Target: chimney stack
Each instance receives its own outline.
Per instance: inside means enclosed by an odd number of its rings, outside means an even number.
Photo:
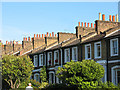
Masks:
[[[52,37],[54,37],[54,32],[52,32]]]
[[[105,16],[106,15],[102,14],[102,20],[105,21]]]
[[[115,16],[113,14],[112,19],[112,21],[116,22],[115,21]]]
[[[99,13],[99,20],[101,20],[101,13]]]
[[[111,20],[112,16],[110,14],[109,17],[109,21],[112,21],[112,18]]]

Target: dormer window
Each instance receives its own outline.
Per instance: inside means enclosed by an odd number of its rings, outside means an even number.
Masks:
[[[54,52],[54,64],[57,65],[59,64],[59,51],[57,50],[55,51]]]
[[[39,57],[39,66],[43,66],[43,54],[40,54]]]
[[[91,44],[87,44],[86,46],[85,44],[85,59],[91,59]]]
[[[48,65],[51,66],[52,66],[52,52],[48,52]]]
[[[34,57],[34,66],[37,67],[38,65],[38,56],[36,54]]]
[[[114,39],[111,39],[110,42],[110,50],[111,48],[110,52],[111,50],[111,56],[115,56],[118,55],[118,38]]]

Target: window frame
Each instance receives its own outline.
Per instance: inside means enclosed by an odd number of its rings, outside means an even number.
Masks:
[[[35,55],[34,56],[34,67],[37,67],[38,65],[38,55]],[[37,65],[35,62],[36,62],[35,57],[36,56],[37,56]]]
[[[110,42],[110,48],[111,56],[118,56],[118,38],[113,38],[115,39],[111,39]],[[117,40],[117,54],[113,54],[113,41],[114,41]]]
[[[52,81],[50,81],[50,74],[53,74],[53,85],[55,82],[55,72],[54,71],[50,71],[49,74],[49,84],[51,82],[52,85]],[[52,76],[51,75],[51,77],[52,77]],[[51,80],[52,80],[52,79],[51,78]]]
[[[54,65],[57,64],[59,65],[59,50],[55,50],[54,53]],[[58,54],[58,63],[55,62],[56,58],[56,51]]]
[[[52,52],[50,52],[48,52],[48,67],[49,65],[52,66]],[[49,64],[50,57],[49,56],[50,53],[51,53],[51,64]]]
[[[36,80],[37,82],[36,77],[37,74],[38,76],[38,82],[40,82],[40,74],[39,73],[35,73],[34,76],[34,80]]]
[[[41,55],[42,55],[42,60],[43,58],[43,54],[40,54],[39,55],[39,66],[43,66],[45,64],[42,63],[41,65]]]
[[[101,58],[101,41],[97,42],[95,42],[94,45],[94,57],[95,59],[100,58]],[[97,44],[100,44],[100,56],[97,56],[97,52],[98,52],[97,48]]]
[[[86,44],[85,47],[85,58],[86,60],[89,59],[87,60],[91,59],[91,53],[92,55],[91,50],[91,44]],[[88,58],[87,46],[90,46],[90,58]]]
[[[74,47],[72,47],[72,59],[73,61],[78,61],[78,52],[77,54],[78,50],[78,47],[76,46]],[[75,59],[75,58],[74,55],[75,57],[74,53],[74,49],[76,49],[76,60]]]
[[[65,59],[64,63],[69,62],[70,62],[70,48],[68,48],[64,50],[64,59]],[[69,56],[69,61],[67,61],[66,52],[66,50],[68,50]]]

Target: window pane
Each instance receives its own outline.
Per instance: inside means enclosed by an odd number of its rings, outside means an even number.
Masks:
[[[101,56],[100,55],[100,44],[95,45],[97,46],[97,57]]]
[[[113,48],[113,54],[117,54],[117,40],[113,40],[112,42]]]
[[[119,84],[120,82],[120,71],[117,71],[117,78]]]
[[[87,46],[87,58],[90,58],[90,46]]]

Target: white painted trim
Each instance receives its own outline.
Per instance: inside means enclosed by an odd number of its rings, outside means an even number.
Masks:
[[[100,58],[101,58],[101,41],[97,42],[95,42],[94,45],[94,57],[95,59]],[[97,56],[97,50],[98,52],[97,48],[97,44],[100,44],[100,56]]]
[[[70,62],[70,48],[68,48],[64,50],[64,61],[65,63],[68,62],[67,60],[66,62],[67,59],[66,54],[66,50],[68,50],[69,56],[69,62]]]
[[[12,54],[14,55],[20,52],[21,51],[18,51],[14,53]]]
[[[53,76],[53,83],[55,83],[55,72],[54,71],[50,71],[49,74],[49,76],[52,72]],[[49,83],[50,81],[50,75],[49,77]],[[51,77],[52,77],[52,76],[51,75]]]
[[[120,29],[119,29],[115,31],[113,31],[113,32],[109,34],[104,37],[105,38],[119,31],[120,31]]]
[[[51,67],[52,65],[52,52],[48,52],[47,55],[48,53],[47,58],[48,56],[48,62],[47,62],[49,67],[49,64],[50,66],[49,61],[50,60],[49,53],[51,53]]]
[[[43,54],[39,54],[39,66],[43,66],[43,64],[41,64],[41,55],[43,60]]]
[[[31,72],[38,72],[42,69],[36,69]]]
[[[22,54],[21,56],[26,54],[27,53],[31,52],[31,51],[34,49],[30,50]]]
[[[35,73],[34,76],[34,80],[36,80],[36,75],[38,75],[38,82],[40,82],[40,74],[39,73]]]
[[[72,47],[72,60],[76,61],[78,61],[78,47],[76,46],[77,47]],[[75,60],[74,53],[74,49],[76,49],[76,60]]]
[[[60,49],[61,53],[61,68],[63,63],[62,60],[63,62],[62,58],[63,60],[62,56],[63,58],[62,53],[62,49]]]
[[[108,61],[108,63],[115,63],[120,62],[120,60],[111,60],[113,61]]]
[[[98,62],[96,63],[102,64],[106,64],[107,62],[107,60],[100,60],[95,62]]]
[[[85,47],[85,59],[88,60],[86,59],[91,59],[91,44],[86,44]],[[90,46],[90,58],[88,58],[88,55],[87,46]]]
[[[118,38],[114,38],[116,39],[111,39],[110,42],[110,48],[111,56],[117,56],[118,54]],[[117,40],[117,54],[113,54],[113,46],[112,41],[115,41],[113,40]]]
[[[115,79],[115,70],[113,69],[117,68],[120,68],[120,65],[115,65],[117,66],[113,66],[111,69],[111,73],[112,77],[111,75],[112,79],[112,83],[116,84]]]
[[[34,55],[34,66],[37,67],[39,65],[36,65],[35,64],[35,56],[37,56],[37,64],[38,64],[38,55]]]
[[[58,63],[57,63],[59,66],[59,50],[55,50],[54,53],[54,66],[56,63],[55,64],[56,57],[55,53],[58,52]]]

